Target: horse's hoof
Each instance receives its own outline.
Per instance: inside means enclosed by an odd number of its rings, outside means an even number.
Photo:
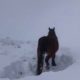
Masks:
[[[51,68],[48,66],[46,66],[46,70],[49,70]]]
[[[56,66],[56,64],[52,64],[52,66]]]
[[[55,61],[52,61],[52,66],[56,66],[56,65]]]
[[[36,75],[40,75],[41,73],[42,72],[37,72]]]
[[[40,75],[42,72],[42,70],[40,68],[38,71],[37,69],[36,75]]]

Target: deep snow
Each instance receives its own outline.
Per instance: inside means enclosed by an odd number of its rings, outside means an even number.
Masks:
[[[79,80],[80,78],[80,36],[80,0],[0,0],[0,80],[42,80]],[[45,70],[45,66],[44,64],[44,69],[42,74],[40,76],[36,76],[35,74],[36,68],[36,54],[37,42],[38,38],[42,36],[47,35],[48,30],[49,26],[52,27],[54,26],[54,24],[56,28],[56,32],[59,40],[60,48],[57,54],[55,61],[56,59],[57,66],[55,67],[51,67],[49,71],[47,71]]]
[[[49,71],[45,70],[45,64],[44,67],[43,72],[40,76],[36,76],[35,74],[36,68],[36,55],[37,41],[34,42],[30,41],[19,41],[13,40],[10,38],[3,38],[5,39],[0,39],[0,79],[5,80],[3,79],[7,80],[8,79],[13,80],[11,79],[16,80],[14,79],[23,80],[36,80],[34,79],[41,80],[45,80],[43,79],[50,80],[48,79],[52,80],[55,79],[53,80],[58,80],[58,79],[62,80],[66,79],[65,80],[69,79],[70,80],[77,80],[75,79],[79,80],[80,77],[79,76],[80,73],[79,66],[80,68],[79,59],[80,61],[78,51],[74,50],[76,49],[73,50],[69,48],[65,47],[60,47],[59,51],[57,53],[55,61],[56,61],[57,66],[55,67],[51,67]]]

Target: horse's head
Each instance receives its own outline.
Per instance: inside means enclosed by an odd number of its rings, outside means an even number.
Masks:
[[[55,31],[55,27],[51,29],[49,26],[49,29],[48,36],[52,36],[52,37],[56,36]]]

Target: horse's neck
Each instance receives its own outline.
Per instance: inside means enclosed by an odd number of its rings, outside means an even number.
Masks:
[[[57,39],[57,36],[56,35],[52,36],[54,35],[49,35],[49,34],[46,36],[50,39]]]

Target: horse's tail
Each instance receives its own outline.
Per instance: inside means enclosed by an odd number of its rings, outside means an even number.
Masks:
[[[41,74],[43,68],[43,64],[44,60],[43,62],[44,58],[44,55],[42,51],[40,49],[38,45],[37,54],[37,75]]]

